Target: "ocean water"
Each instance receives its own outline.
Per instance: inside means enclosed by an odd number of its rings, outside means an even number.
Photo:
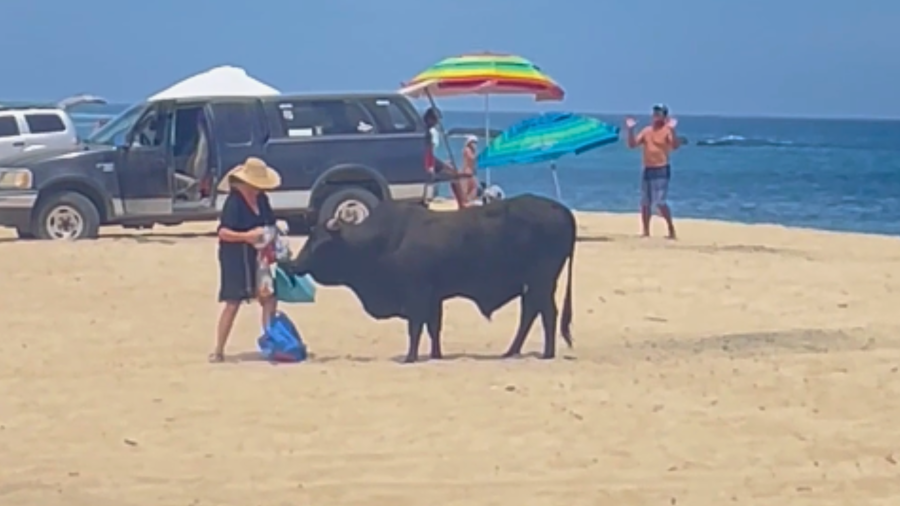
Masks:
[[[679,116],[678,132],[690,142],[674,154],[669,199],[675,216],[755,223],[769,223],[841,231],[900,235],[900,121],[833,120],[705,117]],[[623,143],[559,160],[558,170],[563,202],[576,209],[615,212],[636,212],[639,202],[640,154],[625,147]],[[552,175],[547,165],[505,167],[491,170],[491,182],[500,185],[508,196],[529,191],[555,197]],[[98,119],[121,112],[124,106],[87,106],[72,115],[81,131],[87,134]],[[447,111],[444,118],[449,127],[484,127],[484,113]],[[490,114],[490,128],[505,128],[531,114],[500,112]],[[460,156],[461,139],[451,139],[450,146],[458,162]],[[601,120],[621,125],[623,116],[596,115]],[[439,146],[439,155],[446,159],[445,146]],[[639,124],[647,124],[648,117],[638,117]],[[698,140],[713,145],[697,145]]]

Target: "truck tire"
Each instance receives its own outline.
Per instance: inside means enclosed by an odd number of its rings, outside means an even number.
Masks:
[[[365,220],[379,203],[378,197],[367,189],[357,186],[350,186],[338,190],[326,197],[317,213],[317,224],[322,225],[332,218],[336,218],[348,224],[358,224]]]
[[[43,240],[66,240],[95,239],[99,236],[100,219],[99,212],[95,205],[85,196],[76,192],[64,192],[52,194],[40,201],[34,215],[34,220],[31,229],[36,237]]]

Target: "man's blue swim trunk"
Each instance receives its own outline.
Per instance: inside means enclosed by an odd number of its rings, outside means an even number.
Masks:
[[[642,207],[650,207],[667,205],[667,195],[671,173],[670,164],[662,167],[645,167],[642,174],[641,193],[641,203]]]

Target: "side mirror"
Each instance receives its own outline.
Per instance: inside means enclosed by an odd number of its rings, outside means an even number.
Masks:
[[[119,138],[115,139],[115,143],[116,149],[120,151],[127,151],[132,144],[133,138],[132,132],[128,132],[123,135],[117,136]]]

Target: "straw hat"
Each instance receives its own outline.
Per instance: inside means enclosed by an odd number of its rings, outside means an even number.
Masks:
[[[277,188],[281,183],[281,178],[278,172],[274,169],[270,167],[261,159],[254,157],[248,157],[244,163],[235,167],[228,172],[222,180],[218,187],[219,191],[226,191],[229,189],[228,180],[233,177],[251,186],[260,190],[271,190]]]
[[[478,137],[474,135],[467,135],[465,138],[465,145],[472,144],[478,144]]]

